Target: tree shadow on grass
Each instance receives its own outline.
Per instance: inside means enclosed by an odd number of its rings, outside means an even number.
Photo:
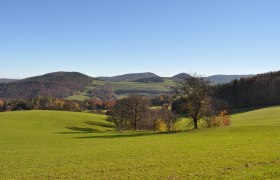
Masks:
[[[106,139],[121,138],[125,138],[138,137],[149,136],[158,135],[162,134],[160,135],[169,134],[174,134],[182,132],[183,131],[173,131],[169,132],[141,132],[125,133],[119,133],[107,135],[103,135],[99,136],[100,135],[93,136],[77,137],[75,138],[80,139]]]
[[[94,122],[88,121],[83,123],[90,125],[99,126],[106,128],[115,128],[115,125],[114,124],[110,124],[102,122]]]
[[[97,133],[104,133],[104,131],[97,130],[92,128],[87,128],[79,127],[69,126],[64,128],[75,131],[73,132],[60,132],[57,134],[82,134]]]

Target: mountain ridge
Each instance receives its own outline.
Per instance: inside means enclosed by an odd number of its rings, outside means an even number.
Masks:
[[[0,78],[0,83],[9,83],[14,82],[20,80],[18,79],[10,79],[4,78]]]
[[[17,99],[29,99],[38,96],[51,96],[59,98],[69,98],[79,100],[83,100],[90,97],[87,90],[97,88],[102,92],[105,87],[110,91],[110,86],[114,93],[120,97],[122,97],[130,93],[138,93],[152,96],[170,93],[171,87],[175,85],[175,81],[184,79],[191,76],[186,73],[180,73],[172,77],[161,77],[153,73],[133,73],[110,77],[103,77],[94,78],[78,72],[70,72],[58,71],[60,72],[55,72],[23,79],[6,83],[0,83],[0,99],[6,99],[10,100]],[[243,77],[247,77],[250,75],[217,75],[208,77],[212,82],[212,84],[224,83],[228,83],[235,79],[239,79]]]

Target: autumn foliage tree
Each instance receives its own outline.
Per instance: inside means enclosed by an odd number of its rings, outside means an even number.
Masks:
[[[207,116],[207,118],[205,119],[209,128],[216,127],[224,126],[228,126],[232,124],[231,123],[230,116],[226,110],[225,110],[223,111],[222,111],[218,114],[217,115]]]

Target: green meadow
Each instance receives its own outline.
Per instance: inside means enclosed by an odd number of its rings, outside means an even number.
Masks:
[[[28,111],[0,113],[0,179],[276,179],[280,177],[280,107],[272,107],[235,114],[231,118],[233,123],[230,127],[207,129],[192,130],[187,127],[187,120],[178,123],[178,132],[169,133],[125,132],[115,132],[114,125],[106,121],[107,116],[87,113],[61,112],[55,111]]]

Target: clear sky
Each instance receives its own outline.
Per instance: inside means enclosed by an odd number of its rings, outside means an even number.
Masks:
[[[163,76],[170,76],[182,72],[192,73],[196,72],[203,75],[222,74],[246,74],[257,73],[275,70],[280,70],[280,0],[274,0],[0,0],[0,78],[20,78],[57,71],[78,71],[92,76],[113,75],[135,72],[153,72]]]

